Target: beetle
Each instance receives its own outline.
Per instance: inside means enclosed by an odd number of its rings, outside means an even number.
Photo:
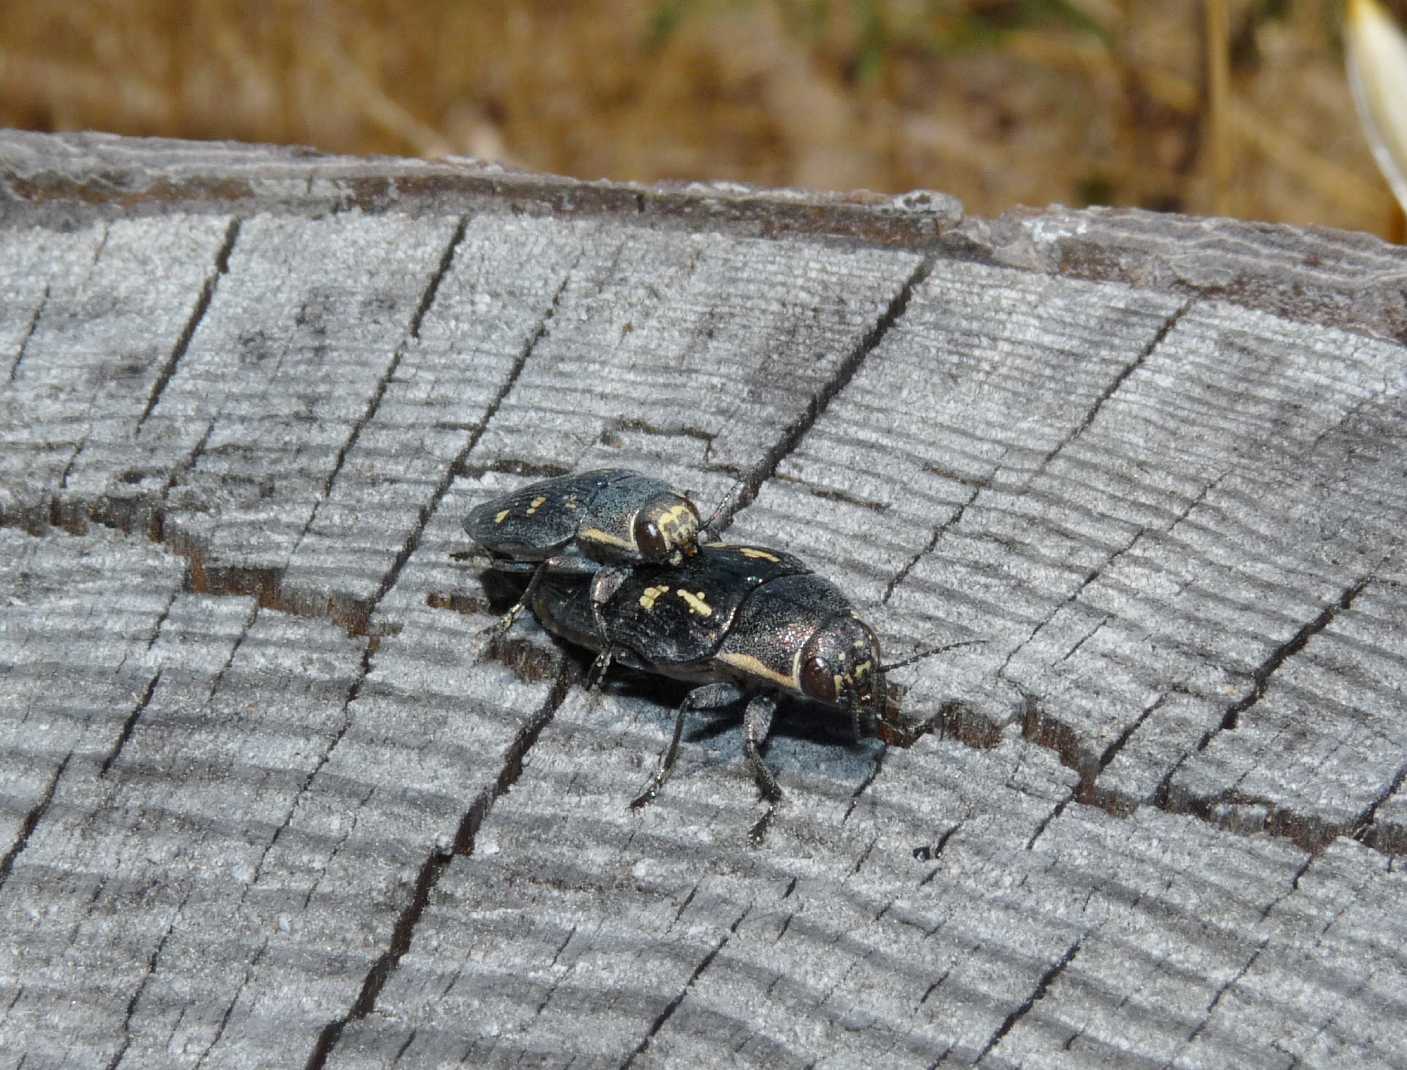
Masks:
[[[531,599],[547,572],[587,576],[606,570],[608,576],[623,575],[626,570],[643,563],[678,564],[696,551],[703,526],[695,504],[665,482],[627,469],[602,469],[541,480],[471,508],[462,525],[468,536],[487,553],[489,566],[499,571],[531,575],[526,592],[491,630],[495,639],[502,637]],[[605,627],[597,615],[597,629]]]
[[[759,755],[781,693],[849,714],[856,739],[861,735],[861,719],[866,716],[886,743],[909,744],[920,734],[914,727],[888,716],[885,676],[878,639],[840,590],[791,554],[766,547],[712,543],[676,564],[642,565],[619,572],[600,572],[588,579],[549,572],[532,595],[532,609],[545,628],[564,638],[629,667],[697,684],[677,709],[672,738],[652,779],[630,805],[637,809],[653,800],[673,769],[688,711],[745,702],[743,744],[744,757],[763,796],[773,804],[781,798],[780,786]]]

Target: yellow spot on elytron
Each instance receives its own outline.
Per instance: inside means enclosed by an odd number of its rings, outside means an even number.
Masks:
[[[528,515],[531,515],[537,511],[542,505],[546,503],[547,497],[539,496],[533,499],[527,512]]]
[[[688,604],[690,611],[703,617],[711,616],[712,609],[705,599],[705,592],[700,591],[695,594],[682,589],[676,592],[678,597]]]
[[[496,514],[495,519],[495,524],[501,524],[509,515],[510,511],[506,509]]]
[[[642,608],[648,611],[652,610],[657,599],[661,596],[667,593],[671,589],[666,585],[648,587],[640,597],[639,602]]]
[[[715,658],[747,676],[768,680],[777,686],[799,694],[801,690],[795,675],[787,676],[769,667],[752,655],[733,653],[721,653]]]
[[[744,556],[750,558],[767,560],[773,562],[779,562],[780,559],[774,555],[765,551],[748,547],[740,547],[739,552]]]

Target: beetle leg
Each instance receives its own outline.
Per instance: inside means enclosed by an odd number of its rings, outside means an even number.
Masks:
[[[719,682],[701,686],[689,692],[678,709],[671,741],[661,757],[659,766],[645,788],[630,804],[631,810],[638,810],[654,800],[663,784],[671,774],[678,754],[679,746],[687,713],[692,709],[719,707],[739,700],[743,695],[733,683]]]
[[[551,558],[537,565],[523,594],[516,603],[507,610],[504,615],[483,633],[486,637],[484,648],[491,651],[506,635],[522,611],[529,605],[549,566],[553,563]]]
[[[744,754],[760,791],[767,801],[774,803],[780,800],[782,792],[775,778],[762,759],[759,749],[760,744],[766,740],[776,707],[776,700],[766,695],[756,695],[749,704],[744,715]]]
[[[597,655],[587,673],[586,680],[586,690],[591,691],[600,687],[606,673],[613,661],[613,654],[612,649],[608,644]]]
[[[599,686],[613,659],[613,648],[608,624],[605,617],[605,608],[629,574],[629,569],[622,567],[603,567],[597,571],[590,584],[590,606],[597,633],[601,641],[601,648],[587,675],[587,689],[592,690]]]

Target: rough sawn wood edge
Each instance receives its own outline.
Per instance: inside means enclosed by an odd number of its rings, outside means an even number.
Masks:
[[[425,160],[324,155],[308,148],[121,137],[98,133],[48,135],[0,130],[0,210],[18,201],[57,227],[87,213],[130,216],[183,210],[232,212],[443,211],[451,200],[459,211],[475,208],[536,214],[628,216],[657,225],[774,237],[793,235],[899,248],[942,251],[943,256],[1210,297],[1302,321],[1407,342],[1407,253],[1371,235],[1327,229],[1171,215],[1131,209],[1019,208],[995,220],[967,217],[956,197],[924,189],[893,196],[863,191],[843,194],[709,182],[649,185],[580,180],[524,171],[466,157]]]

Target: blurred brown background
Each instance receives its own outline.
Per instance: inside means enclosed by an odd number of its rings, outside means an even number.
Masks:
[[[39,130],[97,129],[129,134],[301,143],[332,152],[491,156],[538,171],[629,180],[730,179],[762,184],[888,191],[925,187],[956,194],[976,214],[994,215],[1018,203],[1115,204],[1366,230],[1400,239],[1400,218],[1361,133],[1343,71],[1339,0],[700,0],[474,3],[445,0],[232,2],[8,0],[0,17],[0,124]]]

